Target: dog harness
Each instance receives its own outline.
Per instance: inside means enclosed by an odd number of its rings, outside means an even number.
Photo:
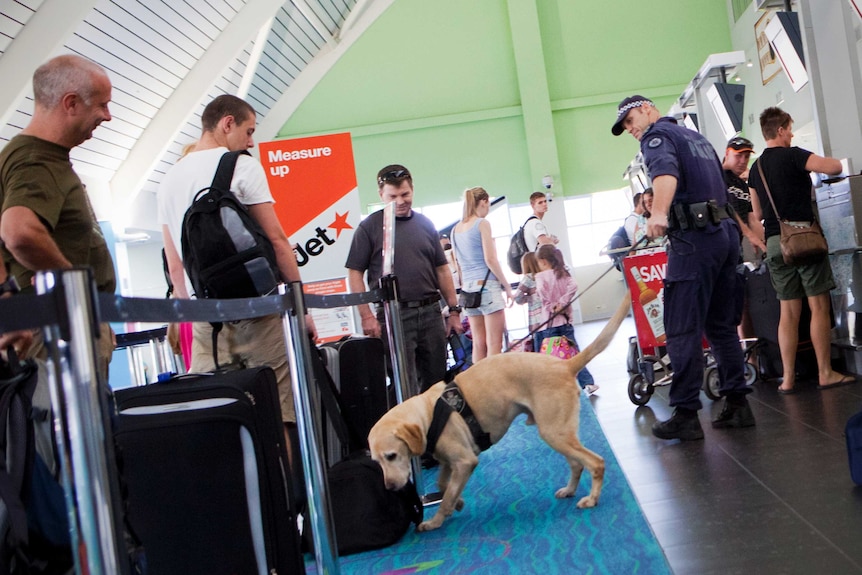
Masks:
[[[452,413],[457,412],[466,422],[476,444],[481,451],[487,450],[492,444],[489,434],[484,432],[464,398],[455,381],[448,383],[435,405],[432,421],[426,436],[426,452],[433,454],[441,434]]]

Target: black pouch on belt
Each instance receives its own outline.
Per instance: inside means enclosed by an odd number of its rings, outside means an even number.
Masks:
[[[692,224],[698,229],[704,229],[707,225],[708,222],[712,221],[708,202],[699,202],[697,203],[689,204],[690,219]]]

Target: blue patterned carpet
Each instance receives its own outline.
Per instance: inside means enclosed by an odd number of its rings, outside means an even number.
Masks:
[[[429,533],[418,533],[412,528],[399,543],[387,548],[340,558],[341,573],[345,575],[472,574],[552,575],[559,574],[636,574],[659,575],[670,572],[667,562],[649,527],[607,442],[589,403],[581,402],[581,441],[606,459],[606,472],[604,488],[598,507],[578,510],[575,503],[588,492],[589,477],[585,471],[574,499],[557,500],[553,493],[567,481],[568,467],[561,455],[553,451],[539,437],[534,426],[525,426],[523,417],[515,421],[508,433],[499,443],[480,456],[480,463],[464,492],[465,508],[446,521],[440,529]],[[436,479],[426,471],[425,480],[429,490]],[[308,565],[308,573],[318,573],[312,558]],[[425,510],[427,518],[435,511],[433,507]]]

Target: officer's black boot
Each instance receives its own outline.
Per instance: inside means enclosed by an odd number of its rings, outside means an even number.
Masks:
[[[676,408],[671,418],[663,422],[657,422],[653,425],[652,430],[653,435],[659,438],[664,439],[697,440],[704,438],[704,434],[696,412],[692,410],[681,408]]]
[[[750,407],[744,395],[727,395],[723,408],[717,418],[712,421],[712,427],[717,429],[726,428],[741,428],[755,426],[756,422]]]

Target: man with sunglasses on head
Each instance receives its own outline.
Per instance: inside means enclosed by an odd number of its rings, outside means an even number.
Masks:
[[[403,165],[388,165],[379,171],[377,177],[378,191],[382,202],[394,204],[396,221],[395,226],[394,272],[398,279],[400,305],[408,378],[417,393],[442,380],[446,372],[447,334],[452,331],[461,332],[460,308],[448,263],[433,223],[426,217],[412,210],[413,190],[412,175]],[[356,229],[346,264],[351,292],[360,293],[367,290],[366,284],[375,288],[383,273],[383,209],[368,215]],[[363,304],[359,309],[364,334],[373,337],[382,337],[388,355],[388,339],[385,333],[382,307],[375,310]],[[440,296],[449,308],[449,316],[445,323],[440,311]]]
[[[664,292],[664,318],[668,352],[674,371],[669,394],[673,415],[667,421],[657,421],[652,428],[653,435],[662,439],[699,440],[705,437],[698,416],[705,361],[701,338],[706,335],[717,363],[725,403],[720,414],[712,423],[713,428],[748,427],[756,424],[746,396],[750,391],[745,384],[743,356],[736,329],[740,313],[741,283],[736,274],[739,251],[739,231],[728,205],[727,189],[722,176],[722,166],[712,145],[699,133],[678,125],[672,117],[662,117],[652,100],[637,95],[624,99],[619,105],[611,133],[616,136],[627,130],[638,141],[655,195],[645,233],[650,239],[668,234],[669,242]]]
[[[741,247],[745,261],[757,261],[757,250],[765,254],[766,248],[763,238],[763,228],[761,222],[753,215],[750,193],[747,182],[742,176],[748,172],[748,163],[753,151],[753,145],[751,141],[741,136],[735,136],[728,141],[722,166],[724,179],[728,189],[728,200],[733,206],[743,239]]]

